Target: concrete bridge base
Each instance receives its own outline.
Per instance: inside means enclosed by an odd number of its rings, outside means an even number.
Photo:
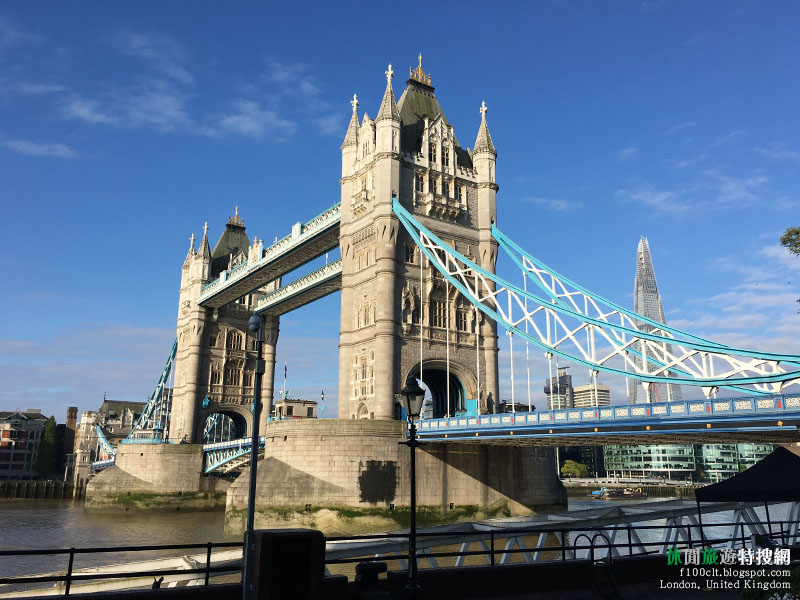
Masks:
[[[86,486],[85,511],[122,512],[137,510],[162,510],[166,511],[195,510],[221,510],[225,502],[226,490],[230,482],[202,474],[202,446],[198,444],[125,444],[118,447],[115,466],[102,471],[92,478]]]
[[[409,518],[409,449],[399,444],[404,438],[406,424],[399,421],[304,419],[269,423],[266,430],[265,458],[258,465],[256,528],[303,527],[318,529],[329,535],[391,530],[407,527]],[[553,449],[469,444],[431,443],[419,447],[417,457],[418,521],[420,525],[547,511],[566,507],[567,494],[556,475]],[[226,506],[226,531],[235,532],[244,530],[249,482],[249,471],[237,478],[228,490]]]

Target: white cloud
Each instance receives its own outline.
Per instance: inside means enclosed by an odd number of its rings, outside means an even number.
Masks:
[[[712,170],[704,171],[704,175],[708,176],[718,185],[717,194],[715,199],[717,204],[725,205],[748,206],[754,203],[759,199],[758,194],[768,179],[762,175],[755,175],[748,177],[737,177],[725,175],[717,170]]]
[[[620,150],[617,154],[619,160],[627,160],[633,158],[637,152],[637,147],[631,146]]]
[[[41,36],[31,33],[18,23],[7,16],[0,16],[0,47],[22,44],[40,43],[43,39]]]
[[[194,82],[194,77],[183,64],[186,60],[183,46],[171,37],[152,34],[147,34],[135,32],[128,32],[121,35],[114,41],[124,54],[144,59],[150,63],[155,69],[182,84],[190,84]]]
[[[551,211],[560,212],[578,209],[584,206],[582,202],[572,202],[561,199],[554,198],[534,197],[525,197],[523,201]]]
[[[767,158],[777,160],[786,160],[800,164],[800,152],[786,150],[783,144],[774,143],[767,147],[762,147],[758,146],[753,148],[756,153]]]
[[[657,190],[650,187],[643,186],[635,190],[630,190],[624,189],[616,191],[615,196],[624,202],[635,203],[643,205],[661,212],[676,215],[685,213],[697,207],[682,197],[684,193],[666,190]]]
[[[665,132],[665,135],[670,136],[675,134],[686,129],[692,128],[698,125],[695,121],[686,121],[672,126]]]
[[[292,133],[295,129],[295,124],[288,120],[281,118],[277,112],[266,108],[262,108],[258,103],[246,100],[238,100],[233,103],[233,112],[212,115],[209,120],[209,125],[203,131],[209,135],[232,134],[243,135],[255,139],[260,139],[266,136],[278,137]]]
[[[800,258],[794,255],[785,247],[776,244],[776,245],[765,246],[758,251],[757,255],[764,258],[773,260],[779,263],[782,268],[789,270],[800,271]]]
[[[152,392],[174,339],[174,329],[143,328],[122,324],[111,323],[99,325],[86,325],[74,329],[56,330],[47,339],[0,339],[0,376],[4,383],[0,392],[0,406],[40,407],[46,415],[53,414],[63,419],[65,407],[75,405],[87,409],[95,409],[101,402],[104,391],[113,399],[142,401]]]
[[[76,97],[67,102],[63,108],[63,112],[66,117],[82,120],[86,122],[95,124],[100,123],[116,123],[118,119],[106,113],[101,108],[98,101]]]
[[[21,82],[8,87],[12,90],[20,94],[30,96],[35,96],[61,93],[69,91],[69,88],[60,84],[33,82]]]
[[[35,142],[28,140],[19,139],[15,140],[1,140],[0,144],[20,154],[28,156],[45,157],[74,158],[78,155],[77,151],[69,146],[58,143],[43,143]]]
[[[735,130],[723,136],[719,137],[713,142],[706,147],[709,149],[713,149],[722,146],[726,145],[730,145],[734,143],[744,134],[744,130]]]
[[[344,117],[340,114],[330,114],[312,120],[318,127],[320,132],[327,135],[344,135],[345,128],[344,125]]]
[[[273,85],[279,94],[298,95],[308,98],[315,98],[321,94],[321,87],[313,76],[308,73],[309,69],[308,65],[301,63],[283,63],[276,60],[271,60],[267,62],[268,71],[263,77],[264,81]]]

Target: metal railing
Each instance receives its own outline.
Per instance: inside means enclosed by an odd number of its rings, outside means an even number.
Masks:
[[[746,548],[755,541],[753,537],[755,531],[762,531],[764,540],[784,547],[798,542],[798,522],[791,520],[771,520],[767,524],[738,521],[701,525],[697,522],[658,525],[628,524],[596,527],[568,526],[495,529],[466,532],[449,531],[417,532],[418,562],[428,562],[428,568],[475,566],[466,564],[471,557],[482,558],[479,564],[494,566],[520,563],[515,558],[521,556],[523,563],[532,564],[541,562],[608,559],[653,555],[665,555],[668,550],[698,547],[724,549]],[[15,556],[68,555],[68,567],[63,575],[52,574],[28,576],[0,577],[0,596],[15,590],[3,589],[3,585],[45,583],[64,584],[64,596],[69,596],[73,582],[97,580],[193,575],[207,587],[213,575],[241,573],[241,559],[239,554],[221,566],[212,566],[212,550],[226,548],[242,548],[241,542],[209,543],[203,544],[184,544],[29,550],[0,550],[0,557]],[[406,570],[408,562],[408,533],[326,537],[325,574],[336,565],[346,566],[364,562],[397,562],[400,569]],[[180,569],[114,570],[128,565],[111,565],[95,568],[100,572],[76,572],[74,565],[76,555],[89,554],[199,549],[205,549],[205,565],[194,568]],[[729,529],[726,535],[710,536],[705,533],[722,528]],[[177,557],[159,557],[150,560],[169,560]],[[129,587],[146,587],[146,583],[134,584]],[[477,544],[480,549],[470,550],[472,544]]]
[[[0,558],[11,556],[46,556],[65,555],[69,558],[66,571],[63,575],[52,574],[38,575],[23,575],[8,577],[0,577],[0,596],[17,590],[2,588],[15,584],[55,583],[64,585],[64,595],[69,597],[73,582],[151,577],[155,578],[173,575],[197,575],[202,577],[204,586],[209,586],[211,576],[241,572],[241,562],[222,566],[212,566],[212,553],[213,549],[234,548],[242,548],[242,542],[209,542],[202,544],[181,544],[125,546],[55,549],[15,550],[0,550]],[[96,554],[118,554],[124,552],[137,552],[205,549],[205,565],[197,568],[132,570],[120,571],[113,570],[120,565],[107,565],[88,568],[98,569],[99,572],[85,572],[87,568],[75,569],[75,555]],[[151,558],[148,560],[167,560],[177,558],[173,556]]]

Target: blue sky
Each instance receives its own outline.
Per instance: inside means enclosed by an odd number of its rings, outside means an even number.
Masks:
[[[611,300],[631,306],[637,241],[647,235],[669,323],[694,333],[741,346],[800,354],[800,261],[779,247],[777,239],[787,226],[800,224],[800,52],[796,29],[800,8],[795,2],[630,2],[440,3],[435,6],[341,3],[169,3],[7,1],[0,6],[0,183],[3,292],[0,296],[0,409],[38,407],[62,420],[67,405],[95,409],[104,397],[139,401],[150,393],[174,337],[180,269],[192,231],[199,236],[206,220],[214,242],[237,204],[250,235],[273,239],[339,200],[340,150],[354,91],[363,111],[375,116],[384,87],[386,64],[393,63],[397,96],[418,53],[462,145],[473,146],[483,99],[489,108],[488,121],[498,153],[498,221],[503,231],[552,267]],[[278,362],[288,364],[290,391],[314,399],[325,389],[329,415],[335,414],[339,298],[338,294],[283,318]],[[543,360],[533,360],[534,402],[542,397]],[[504,396],[509,394],[507,351],[502,351]],[[524,394],[524,372],[516,358],[517,394]],[[619,402],[624,383],[609,381]]]

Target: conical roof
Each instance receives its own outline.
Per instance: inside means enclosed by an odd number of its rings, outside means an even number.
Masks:
[[[481,115],[481,122],[475,144],[474,150],[475,152],[482,151],[488,151],[496,155],[496,151],[490,134],[486,120],[486,113],[488,109],[483,101],[480,109]]]
[[[356,94],[354,94],[351,102],[352,108],[352,114],[344,140],[341,147],[343,149],[349,146],[358,146],[358,118],[357,109],[359,105]]]
[[[391,64],[389,64],[388,69],[385,73],[387,78],[387,85],[376,120],[388,119],[400,121],[400,116],[393,92],[391,81],[394,75]]]

